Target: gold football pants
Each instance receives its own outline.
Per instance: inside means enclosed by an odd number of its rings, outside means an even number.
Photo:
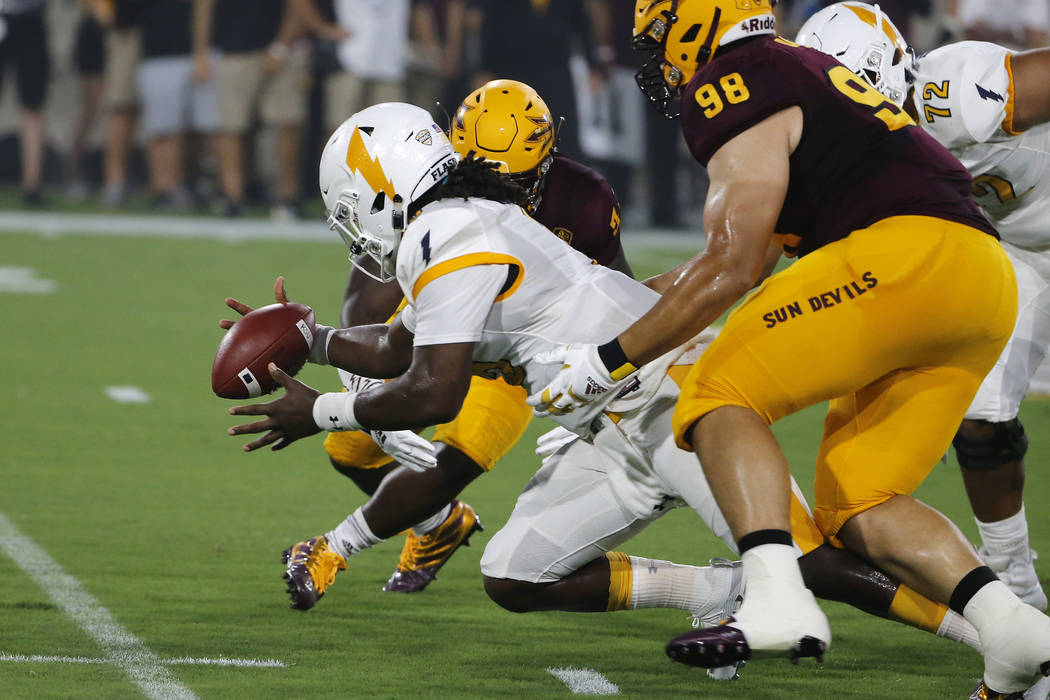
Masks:
[[[723,330],[686,377],[673,419],[676,442],[687,450],[693,424],[705,414],[723,405],[751,407],[769,423],[826,399],[830,404],[816,466],[814,516],[822,532],[832,540],[847,519],[896,495],[912,493],[946,451],[982,379],[993,366],[1012,330],[1016,311],[1016,285],[1011,265],[998,242],[987,234],[962,225],[930,217],[907,216],[888,218],[817,250],[767,280],[730,315]]]

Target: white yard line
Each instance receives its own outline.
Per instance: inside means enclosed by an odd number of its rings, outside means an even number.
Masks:
[[[204,658],[190,657],[181,657],[159,661],[165,665],[201,665],[208,666],[282,668],[288,667],[285,663],[276,659],[237,659],[221,657],[208,657]],[[10,654],[0,652],[0,662],[25,663],[93,664],[100,664],[109,663],[109,659],[100,657],[60,656],[30,655]]]
[[[149,403],[151,399],[148,393],[136,386],[107,386],[104,390],[107,396],[118,403]]]
[[[48,236],[88,234],[134,237],[196,238],[229,241],[281,240],[301,242],[312,241],[342,245],[339,239],[320,218],[289,222],[276,222],[265,219],[242,219],[234,220],[212,217],[137,216],[129,215],[1,212],[0,217],[0,233],[22,233],[31,232]],[[677,232],[664,229],[633,229],[624,231],[624,245],[629,252],[650,247],[676,249],[691,253],[696,253],[703,244],[703,239],[698,230]]]
[[[161,660],[135,636],[117,622],[108,610],[89,594],[78,580],[67,573],[49,554],[20,532],[4,515],[0,512],[0,547],[10,559],[37,583],[44,591],[75,623],[101,646],[106,660],[120,668],[140,689],[147,697],[166,700],[197,698],[194,693],[172,676]]]
[[[600,673],[592,669],[584,669],[572,667],[556,668],[549,666],[546,670],[564,683],[573,694],[588,695],[620,695],[620,689]]]

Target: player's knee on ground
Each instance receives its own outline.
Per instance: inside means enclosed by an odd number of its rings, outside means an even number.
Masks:
[[[1018,418],[1002,422],[993,422],[967,419],[963,421],[953,440],[953,444],[960,465],[964,470],[987,471],[998,469],[1004,465],[1021,461],[1028,449],[1028,439],[1023,426]]]
[[[535,611],[534,602],[537,591],[543,584],[536,584],[518,580],[483,576],[485,590],[491,600],[501,607],[511,612],[520,613]]]

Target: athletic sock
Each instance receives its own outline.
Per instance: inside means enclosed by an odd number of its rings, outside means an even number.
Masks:
[[[794,587],[806,589],[798,565],[797,552],[792,546],[784,544],[762,544],[751,548],[741,554],[745,578],[749,587],[757,586],[775,588]]]
[[[890,618],[931,633],[937,634],[942,625],[945,615],[949,610],[947,606],[931,600],[901,583],[898,588],[890,605],[889,612]]]
[[[997,578],[990,568],[983,566],[975,569],[963,578],[952,593],[950,606],[953,611],[960,612],[976,629],[979,636],[984,636],[985,631],[997,624],[1001,624],[1004,614],[1019,605],[1023,605],[1014,593],[1001,581]]]
[[[610,587],[607,611],[612,611],[629,609],[632,595],[632,568],[631,557],[621,552],[607,552],[606,556],[610,569]]]
[[[452,506],[450,502],[437,513],[411,527],[417,537],[423,537],[438,528],[449,516],[452,510]]]
[[[983,653],[976,628],[962,616],[952,610],[945,608],[945,613],[940,625],[936,631],[936,635],[968,646],[979,653]]]
[[[668,608],[681,610],[697,615],[704,615],[723,605],[730,595],[735,579],[739,579],[740,572],[730,567],[702,567],[677,564],[669,561],[621,555],[630,569],[630,581],[629,596],[624,602],[622,594],[626,587],[621,583],[618,589],[621,593],[618,601],[627,603],[622,609]],[[610,558],[611,568],[623,578],[627,567],[613,566]],[[610,594],[610,605],[614,602]]]
[[[1024,505],[1023,504],[1019,512],[1005,519],[988,523],[975,519],[984,547],[990,554],[1018,558],[1028,559],[1029,545],[1029,537]]]
[[[347,559],[358,552],[371,547],[383,541],[372,532],[363,515],[362,508],[359,508],[334,529],[326,534],[326,538],[332,551]]]

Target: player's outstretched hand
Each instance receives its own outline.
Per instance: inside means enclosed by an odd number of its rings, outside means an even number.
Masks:
[[[370,434],[374,441],[389,455],[395,458],[397,462],[416,472],[422,472],[437,467],[436,451],[432,442],[409,430],[390,431],[372,430]]]
[[[283,276],[278,276],[275,282],[274,289],[274,293],[275,301],[279,303],[290,303],[285,289]],[[240,316],[244,316],[254,310],[251,306],[232,298],[228,297],[225,300],[225,305],[237,312]],[[224,319],[219,321],[219,326],[226,330],[230,330],[236,321]]]
[[[532,360],[542,364],[561,364],[560,369],[546,387],[528,397],[527,402],[538,416],[557,416],[572,413],[594,402],[607,399],[610,391],[618,386],[619,382],[613,380],[598,355],[596,344],[572,344],[560,346],[536,355]]]
[[[236,406],[228,411],[233,415],[267,416],[263,419],[229,428],[227,434],[236,435],[266,433],[243,446],[245,451],[252,451],[271,444],[273,450],[282,449],[298,439],[321,432],[313,419],[313,406],[319,392],[291,377],[277,367],[273,362],[268,367],[272,377],[286,391],[283,396],[267,403]]]

